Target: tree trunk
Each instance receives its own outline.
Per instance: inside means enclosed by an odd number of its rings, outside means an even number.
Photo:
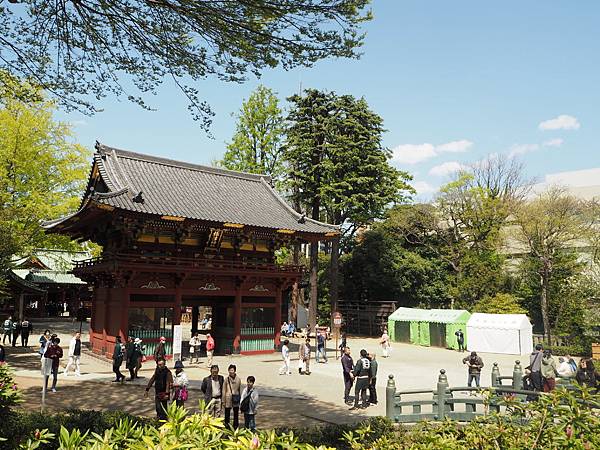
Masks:
[[[298,312],[298,306],[300,303],[300,294],[299,283],[297,279],[293,284],[292,288],[290,306],[290,320],[297,326]],[[293,265],[299,265],[299,260],[300,244],[294,242],[293,249]]]
[[[542,317],[545,339],[547,344],[551,346],[551,334],[549,318],[548,303],[548,289],[550,274],[550,272],[547,261],[543,261],[543,266],[542,271],[540,275],[541,289],[540,302]]]
[[[330,298],[331,312],[332,314],[338,310],[339,286],[339,237],[335,237],[331,242],[330,274]]]
[[[316,323],[318,295],[318,258],[319,242],[317,241],[310,244],[310,278],[309,276],[310,290],[309,315],[309,324],[310,330],[316,330]]]

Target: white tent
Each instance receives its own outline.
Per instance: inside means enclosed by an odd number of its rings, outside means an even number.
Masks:
[[[473,313],[467,323],[468,350],[487,353],[492,353],[515,354],[519,355],[531,353],[533,348],[532,326],[528,318],[525,314],[495,314]]]

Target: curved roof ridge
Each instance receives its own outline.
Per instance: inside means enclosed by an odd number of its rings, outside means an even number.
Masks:
[[[239,178],[252,181],[258,181],[271,178],[266,175],[248,173],[190,163],[157,156],[148,155],[126,150],[109,147],[103,144],[97,144],[106,152],[112,151],[118,157],[144,161],[150,163],[192,170],[225,176]]]
[[[334,230],[339,232],[340,226],[318,221],[314,219],[309,218],[302,214],[296,211],[278,194],[272,186],[263,179],[264,184],[272,195],[277,199],[280,204],[298,220],[303,216],[305,220],[318,225],[328,227]]]

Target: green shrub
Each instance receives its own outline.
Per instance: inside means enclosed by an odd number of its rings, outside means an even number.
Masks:
[[[549,346],[545,345],[544,348],[551,350],[553,355],[560,356],[568,355],[575,356],[589,356],[591,353],[591,347],[587,347],[582,344],[574,344],[576,345],[560,346]]]
[[[20,394],[17,389],[17,385],[13,378],[12,371],[7,363],[3,362],[0,362],[0,415],[5,413],[13,406],[19,403],[21,400]]]

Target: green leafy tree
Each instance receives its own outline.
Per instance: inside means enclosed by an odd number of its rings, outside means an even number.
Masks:
[[[284,168],[282,158],[282,142],[284,127],[284,118],[279,105],[279,100],[272,90],[263,86],[259,86],[242,105],[241,109],[237,117],[236,131],[231,142],[227,145],[227,149],[222,160],[217,164],[228,169],[252,173],[264,174],[270,176],[276,183],[281,182]]]
[[[498,293],[491,297],[487,296],[483,298],[472,307],[472,312],[495,314],[524,314],[528,311],[522,307],[517,297],[508,293]]]
[[[594,227],[594,214],[590,214],[591,206],[586,202],[567,194],[563,188],[553,187],[537,196],[534,200],[523,204],[514,212],[514,226],[507,230],[513,237],[516,242],[531,259],[529,267],[535,270],[539,288],[538,292],[540,312],[545,336],[550,343],[551,325],[551,300],[553,279],[559,274],[558,269],[565,266],[559,263],[565,258],[565,254],[572,253],[578,247],[588,247],[597,240],[595,236],[597,232]]]
[[[67,124],[54,121],[53,116],[54,106],[49,102],[39,102],[28,105],[18,100],[7,98],[0,109],[0,217],[3,229],[8,232],[12,241],[12,251],[16,247],[23,251],[36,247],[59,246],[73,246],[67,238],[51,235],[46,235],[40,225],[40,221],[61,216],[77,208],[79,203],[79,195],[85,186],[88,170],[88,151],[81,146],[72,142],[72,134]]]
[[[248,73],[259,75],[262,70],[281,65],[285,70],[297,66],[309,66],[322,59],[332,57],[358,57],[357,49],[364,41],[359,29],[361,23],[371,18],[367,0],[268,0],[227,2],[215,0],[140,0],[120,1],[86,0],[50,2],[43,0],[16,0],[0,3],[0,67],[19,77],[29,79],[54,96],[61,104],[87,112],[97,111],[93,101],[108,95],[126,95],[128,99],[147,107],[141,96],[155,91],[166,79],[174,82],[186,96],[194,118],[202,120],[204,127],[208,127],[212,113],[193,82],[212,77],[231,82],[242,82]]]

